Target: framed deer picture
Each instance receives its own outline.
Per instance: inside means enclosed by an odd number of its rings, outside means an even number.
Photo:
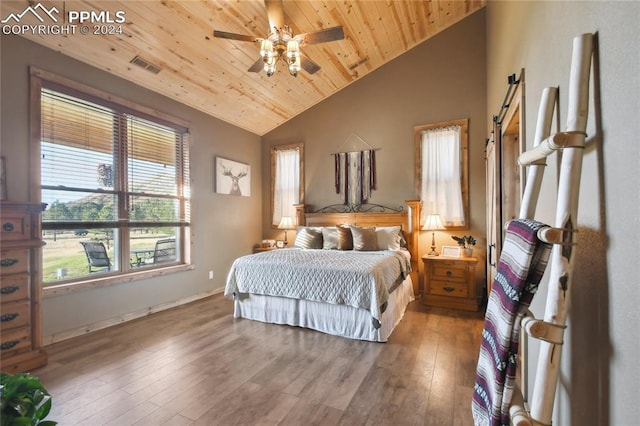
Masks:
[[[220,157],[216,157],[215,166],[215,185],[216,193],[223,194],[243,196],[250,196],[251,180],[251,169],[249,165]]]

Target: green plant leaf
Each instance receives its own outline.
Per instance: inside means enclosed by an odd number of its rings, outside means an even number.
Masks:
[[[35,414],[35,418],[39,420],[46,418],[50,411],[51,410],[52,402],[51,398],[49,398],[36,410]]]
[[[17,417],[13,418],[10,418],[9,422],[5,425],[10,426],[29,426],[33,425],[33,421],[31,418],[27,417]],[[3,425],[5,424],[4,422]]]
[[[21,373],[14,375],[3,373],[0,376],[0,423],[4,426],[38,425],[44,423],[38,421],[45,418],[49,413],[51,409],[51,397],[38,378],[27,373]],[[53,422],[51,424],[57,424]]]

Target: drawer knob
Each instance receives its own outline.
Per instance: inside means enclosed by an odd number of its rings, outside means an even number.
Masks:
[[[0,350],[6,350],[11,349],[16,346],[19,342],[19,340],[11,340],[13,341],[8,341],[1,344],[0,346]]]
[[[14,224],[10,222],[7,222],[2,225],[2,227],[3,231],[10,232],[14,230],[15,229]]]
[[[21,287],[17,286],[7,286],[9,287],[4,287],[0,289],[0,294],[4,295],[8,295],[13,293],[17,291]]]
[[[445,290],[447,292],[453,292],[455,289],[452,287],[444,287],[443,290]]]
[[[449,277],[453,274],[452,273],[451,271],[447,271],[446,273],[447,277]]]
[[[10,322],[14,320],[18,317],[19,317],[19,313],[7,313],[9,314],[4,314],[1,316],[0,317],[0,321],[1,323],[5,323]]]
[[[17,259],[2,259],[0,262],[0,266],[3,267],[9,267],[14,265],[18,263],[19,260]]]

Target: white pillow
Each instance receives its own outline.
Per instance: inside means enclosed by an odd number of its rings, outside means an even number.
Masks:
[[[401,247],[402,236],[401,233],[401,226],[390,226],[388,227],[376,227],[376,234],[378,245],[379,250],[399,250]]]
[[[293,246],[305,249],[322,249],[323,243],[323,238],[321,228],[303,227],[301,226],[297,228],[297,232],[295,242]]]

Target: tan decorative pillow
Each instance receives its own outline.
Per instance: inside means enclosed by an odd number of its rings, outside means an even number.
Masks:
[[[337,226],[338,242],[338,250],[353,250],[353,239],[350,226]]]
[[[375,228],[364,228],[353,226],[352,225],[351,230],[353,238],[353,249],[359,251],[374,251],[378,250],[378,242]]]

